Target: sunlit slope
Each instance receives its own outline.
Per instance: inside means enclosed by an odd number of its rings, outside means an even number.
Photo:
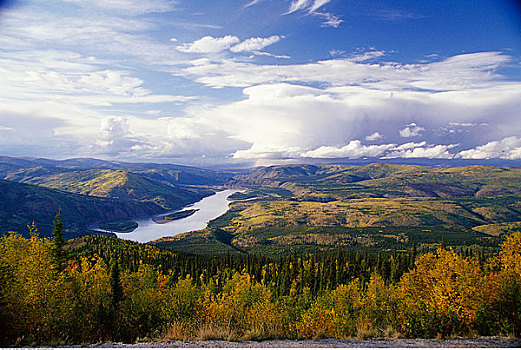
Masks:
[[[85,195],[103,197],[126,199],[132,199],[144,201],[151,201],[166,209],[178,208],[184,205],[198,201],[203,197],[212,193],[208,190],[176,186],[149,179],[140,175],[121,170],[99,169],[93,169],[82,171],[73,171],[56,174],[48,176],[34,177],[26,181],[29,183],[46,187]]]
[[[140,175],[150,179],[173,185],[190,186],[219,186],[230,180],[232,175],[230,173],[214,171],[210,170],[173,164],[139,163],[108,161],[89,158],[78,158],[63,160],[55,160],[39,158],[29,159],[0,156],[0,178],[7,180],[21,182],[26,182],[35,177],[47,176],[66,172],[99,169],[121,170]]]
[[[258,192],[264,191],[269,197],[263,200],[235,204],[236,216],[228,222],[229,226],[241,230],[262,226],[325,225],[343,225],[348,227],[458,225],[468,227],[521,220],[521,169],[478,166],[444,169],[440,169],[409,165],[373,164],[361,167],[340,165],[310,166],[280,166],[264,168],[250,175],[237,177],[236,183],[250,186]],[[270,191],[274,186],[286,190],[277,195]]]

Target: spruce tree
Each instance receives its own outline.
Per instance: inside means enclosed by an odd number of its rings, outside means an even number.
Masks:
[[[60,211],[55,217],[53,224],[52,239],[52,250],[54,262],[58,271],[63,271],[65,265],[66,259],[66,255],[64,249],[65,241],[62,230],[63,228],[63,224],[61,220],[61,216]]]
[[[112,298],[112,303],[115,310],[118,310],[120,301],[123,299],[123,290],[121,282],[119,265],[117,257],[115,257],[111,269],[110,281]]]

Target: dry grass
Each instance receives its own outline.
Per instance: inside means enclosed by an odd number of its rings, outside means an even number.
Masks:
[[[182,323],[174,321],[173,323],[169,324],[166,328],[165,332],[161,338],[161,341],[165,342],[173,340],[179,340],[186,341],[194,339],[194,333],[192,327],[191,327],[185,323]]]
[[[199,340],[215,340],[234,341],[239,341],[239,336],[236,331],[228,327],[223,327],[215,326],[211,324],[204,324],[198,329],[196,339]]]

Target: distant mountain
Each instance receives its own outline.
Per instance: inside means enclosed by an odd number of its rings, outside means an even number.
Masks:
[[[0,156],[0,178],[13,181],[24,182],[34,176],[38,176],[56,174],[72,171],[77,171],[97,169],[123,170],[129,172],[142,175],[149,178],[171,184],[178,185],[215,186],[220,186],[232,178],[233,173],[221,172],[185,166],[169,164],[145,163],[136,163],[109,161],[89,158],[76,158],[64,160],[55,160],[40,158],[31,159]]]
[[[237,175],[231,183],[238,186],[276,186],[289,189],[297,199],[305,193],[326,194],[337,199],[360,198],[433,197],[439,198],[454,197],[482,197],[512,194],[521,194],[521,167],[508,167],[474,166],[451,168],[434,168],[415,165],[405,165],[377,163],[362,166],[344,165],[295,165],[273,166],[259,169],[251,174]]]
[[[162,211],[163,209],[155,203],[148,201],[127,200],[108,198],[104,198],[75,194],[22,183],[0,180],[0,233],[4,234],[8,231],[16,231],[27,236],[27,225],[34,220],[42,236],[49,236],[52,230],[52,223],[56,213],[61,212],[66,238],[81,235],[87,233],[87,226],[94,222],[102,222],[141,217],[146,217]]]

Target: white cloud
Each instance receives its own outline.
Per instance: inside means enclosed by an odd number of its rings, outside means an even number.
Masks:
[[[313,1],[311,0],[292,0],[290,7],[288,11],[288,14],[304,9],[311,5]]]
[[[195,67],[190,67],[184,70],[184,74],[195,76],[196,81],[212,87],[223,87],[228,86],[243,87],[261,83],[282,82],[324,83],[332,86],[361,85],[372,89],[400,91],[406,89],[416,91],[420,89],[434,92],[445,91],[445,96],[454,91],[468,91],[472,89],[480,89],[491,88],[499,85],[500,76],[494,74],[494,69],[509,61],[511,57],[495,52],[475,53],[456,56],[439,62],[431,62],[422,64],[408,65],[393,63],[381,63],[377,64],[358,61],[364,56],[381,56],[381,52],[373,50],[366,54],[361,54],[352,59],[334,59],[305,64],[289,65],[262,65],[226,60],[208,61],[204,64],[199,64]],[[468,96],[453,96],[455,100],[464,97],[468,101],[472,100],[470,93]],[[488,101],[474,99],[474,103],[488,103]],[[496,96],[488,95],[487,99],[492,99]],[[501,85],[508,85],[504,81]]]
[[[498,141],[492,141],[485,144],[469,150],[461,151],[457,156],[466,159],[487,159],[491,158],[512,159],[521,159],[521,138],[515,136],[511,136]]]
[[[412,123],[408,125],[403,129],[399,131],[400,136],[406,138],[422,136],[421,132],[425,130],[423,127],[418,126],[414,123]]]
[[[250,52],[260,50],[279,41],[285,37],[282,36],[276,35],[264,38],[260,37],[249,38],[230,48],[230,51],[235,52]]]
[[[128,136],[130,133],[130,129],[129,124],[127,119],[123,117],[108,117],[110,118],[103,119],[101,123],[100,131],[99,132],[101,137],[105,139],[110,139],[120,137]]]
[[[301,154],[302,157],[315,158],[348,158],[377,157],[381,156],[388,150],[396,146],[395,144],[373,145],[366,146],[362,144],[360,140],[353,140],[346,145],[340,148],[339,147],[323,146],[311,151],[305,152]]]
[[[372,50],[364,52],[364,53],[351,56],[349,59],[350,60],[354,62],[364,62],[370,60],[371,60],[385,56],[386,52],[381,50]]]
[[[327,27],[338,28],[344,21],[337,16],[330,13],[327,13],[313,12],[314,15],[322,17],[324,21],[321,25],[321,27]]]
[[[84,7],[99,7],[99,9],[116,11],[119,13],[130,15],[139,15],[151,13],[160,13],[174,10],[176,1],[162,0],[143,0],[139,1],[129,0],[64,0],[64,1],[78,4]]]
[[[235,36],[227,35],[227,36],[215,38],[211,36],[206,36],[191,43],[186,43],[180,46],[176,47],[178,51],[189,53],[218,53],[228,49],[235,44],[239,43],[239,38]]]
[[[141,79],[129,76],[127,72],[106,70],[105,71],[89,73],[81,77],[78,82],[90,90],[106,91],[114,94],[128,96],[144,96],[150,92],[140,87],[144,83]]]
[[[309,12],[312,13],[319,9],[321,7],[330,2],[332,0],[315,0],[309,8]]]
[[[460,122],[450,122],[449,125],[452,126],[467,127],[484,126],[488,126],[488,123],[478,123]]]
[[[255,5],[262,1],[263,0],[253,0],[244,5],[245,8]]]
[[[29,47],[35,48],[48,47],[76,47],[81,42],[81,51],[88,51],[90,55],[97,55],[104,57],[124,55],[127,59],[138,58],[141,64],[172,64],[180,59],[176,56],[177,52],[170,45],[160,42],[149,36],[147,32],[158,25],[147,19],[124,16],[105,11],[89,12],[89,16],[82,16],[84,12],[77,9],[73,11],[53,12],[44,7],[22,6],[19,10],[2,12],[2,32],[0,36],[0,45],[4,49],[27,51]]]
[[[290,4],[287,14],[291,14],[300,11],[307,11],[307,13],[311,15],[320,17],[324,19],[324,22],[320,25],[323,27],[330,27],[337,28],[343,21],[339,17],[328,12],[319,12],[318,10],[325,5],[331,1],[329,0],[293,0]]]
[[[455,156],[448,151],[458,145],[430,145],[425,148],[426,142],[416,143],[408,143],[397,146],[396,144],[370,145],[364,145],[358,140],[354,140],[342,147],[323,146],[311,151],[305,152],[301,154],[302,157],[317,158],[350,158],[354,159],[366,157],[381,157],[382,159],[399,158],[434,158],[451,159]]]
[[[394,150],[387,154],[382,158],[409,158],[450,159],[454,158],[454,155],[449,152],[450,149],[458,146],[457,144],[445,145],[430,145],[426,147],[420,147],[425,145],[427,143],[423,142],[415,145],[411,143],[405,144],[392,149]]]
[[[392,149],[394,151],[401,151],[416,148],[422,147],[426,145],[427,143],[424,141],[417,143],[413,142],[405,143]]]
[[[290,7],[287,13],[289,14],[302,10],[306,10],[310,13],[314,13],[316,11],[321,7],[330,2],[330,0],[293,0],[290,5]]]
[[[365,137],[365,140],[368,141],[375,141],[383,138],[383,135],[378,132],[374,132],[374,133]]]

